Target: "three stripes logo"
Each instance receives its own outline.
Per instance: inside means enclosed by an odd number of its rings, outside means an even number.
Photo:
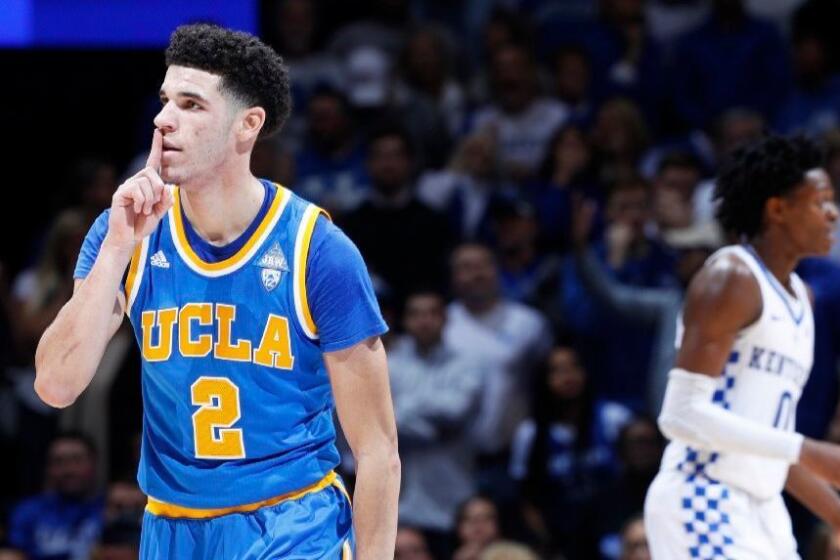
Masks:
[[[150,261],[151,266],[167,269],[171,266],[162,250],[160,250],[152,255]]]

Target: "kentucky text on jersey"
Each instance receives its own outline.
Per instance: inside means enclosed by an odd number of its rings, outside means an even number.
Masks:
[[[748,366],[751,369],[781,376],[790,380],[799,385],[804,385],[809,375],[809,370],[793,358],[776,351],[767,349],[759,346],[753,346],[750,355]]]
[[[165,361],[172,357],[173,341],[177,340],[177,348],[180,355],[187,358],[203,358],[210,355],[219,360],[247,362],[283,370],[292,370],[294,363],[288,317],[272,314],[266,314],[262,336],[256,341],[236,337],[236,306],[222,303],[189,303],[181,307],[143,311],[141,315],[142,329],[142,354],[144,359],[150,362]]]

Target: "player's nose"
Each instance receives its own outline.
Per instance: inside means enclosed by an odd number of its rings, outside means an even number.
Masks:
[[[173,105],[171,101],[163,105],[160,111],[155,117],[153,121],[156,127],[161,130],[164,134],[175,130],[177,122]]]

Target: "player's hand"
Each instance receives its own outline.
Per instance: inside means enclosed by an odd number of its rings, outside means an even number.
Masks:
[[[109,221],[108,240],[119,251],[131,254],[138,243],[155,229],[162,218],[172,205],[172,194],[159,175],[163,140],[160,130],[155,129],[151,148],[145,168],[119,186],[113,197]]]

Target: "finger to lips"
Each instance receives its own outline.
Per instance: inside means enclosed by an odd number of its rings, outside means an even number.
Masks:
[[[152,145],[149,154],[146,164],[147,167],[153,169],[157,174],[159,172],[161,164],[162,146],[162,141],[163,135],[159,129],[155,128],[153,135]]]

